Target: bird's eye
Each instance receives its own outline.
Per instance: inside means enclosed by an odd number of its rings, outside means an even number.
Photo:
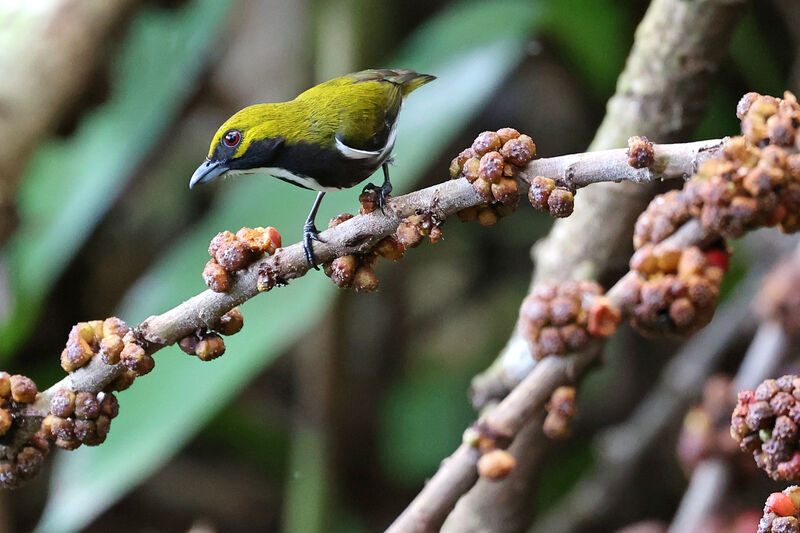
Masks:
[[[229,147],[233,147],[237,146],[240,142],[242,137],[240,132],[236,130],[228,130],[223,137],[223,141],[225,145]]]

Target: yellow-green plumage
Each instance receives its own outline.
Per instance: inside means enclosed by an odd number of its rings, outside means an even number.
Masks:
[[[242,130],[243,138],[233,157],[241,157],[253,141],[282,136],[288,144],[303,142],[316,144],[326,147],[332,147],[334,143],[334,134],[339,133],[344,143],[358,149],[376,149],[376,141],[386,134],[396,118],[404,97],[435,78],[409,70],[366,70],[330,80],[307,90],[288,102],[251,105],[236,113],[220,127],[213,138],[209,152],[211,158],[224,133],[232,129]]]
[[[367,178],[383,165],[385,181],[381,187],[372,187],[380,192],[379,201],[381,208],[387,194],[391,191],[387,163],[394,145],[398,115],[404,99],[411,92],[436,78],[409,70],[366,70],[330,80],[307,90],[289,102],[260,104],[247,107],[234,115],[219,128],[212,141],[206,162],[199,167],[190,180],[190,187],[227,174],[265,173],[306,188],[320,191],[304,227],[304,248],[309,262],[315,266],[310,242],[317,237],[314,218],[322,196],[327,191],[351,187]]]

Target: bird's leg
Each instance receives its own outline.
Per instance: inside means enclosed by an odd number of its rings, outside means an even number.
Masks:
[[[386,203],[386,197],[392,192],[393,188],[390,181],[388,168],[389,164],[389,161],[383,163],[382,167],[384,175],[384,183],[379,187],[371,183],[367,184],[364,188],[362,192],[371,191],[377,191],[379,195],[378,202],[381,211],[384,212],[384,206]]]
[[[306,259],[315,270],[320,270],[314,259],[311,242],[314,240],[322,242],[318,235],[318,231],[315,225],[315,218],[320,204],[325,192],[318,192],[309,214],[305,222],[303,230],[303,247]]]

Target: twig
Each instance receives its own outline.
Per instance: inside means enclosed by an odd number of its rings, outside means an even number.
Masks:
[[[476,464],[481,455],[479,450],[464,442],[450,457],[445,459],[437,472],[414,500],[387,530],[387,533],[417,533],[437,531],[461,495],[468,491],[477,479]],[[480,421],[494,433],[513,438],[537,410],[543,408],[554,388],[571,381],[593,358],[586,354],[590,352],[562,357],[550,357],[541,361],[511,393]]]
[[[669,532],[674,533],[697,531],[702,522],[715,510],[724,497],[731,477],[729,465],[721,459],[711,458],[700,463],[693,472],[688,488],[683,497]],[[765,321],[759,327],[749,347],[733,381],[733,390],[754,389],[760,382],[769,377],[777,370],[784,358],[790,345],[789,339],[781,326],[775,322]]]
[[[756,318],[749,308],[760,275],[752,271],[738,286],[734,295],[719,307],[712,322],[688,341],[671,360],[662,372],[659,381],[626,421],[598,435],[596,449],[596,465],[593,473],[584,479],[554,508],[538,520],[531,529],[532,533],[563,533],[596,527],[619,508],[630,479],[639,472],[646,455],[684,413],[690,402],[695,399],[708,376],[714,372],[723,356],[740,337],[751,334],[756,328]]]
[[[659,142],[681,140],[688,137],[705,114],[715,74],[727,52],[730,37],[746,0],[703,0],[692,2],[677,0],[653,0],[636,32],[634,45],[591,149],[602,149],[623,145],[631,135],[644,135]],[[575,278],[594,279],[604,283],[625,271],[634,221],[658,191],[655,185],[636,187],[624,184],[618,187],[601,185],[576,198],[576,215],[556,223],[547,238],[536,245],[534,256],[536,267],[531,284]],[[536,443],[528,439],[519,439],[510,450],[518,460],[513,473],[500,483],[481,482],[469,494],[460,508],[463,518],[452,517],[453,531],[479,530],[515,531],[525,527],[533,515],[532,494],[539,460],[527,456],[526,450],[538,447]],[[511,388],[526,372],[525,365],[531,358],[517,326],[499,357],[500,365],[492,365],[493,375],[481,382],[490,391],[502,391],[504,386]],[[479,524],[470,521],[476,514],[482,518]],[[535,431],[524,433],[534,439],[539,438]],[[483,505],[485,512],[468,511]],[[516,498],[506,498],[513,488]]]
[[[700,531],[698,527],[711,512],[725,498],[725,489],[730,481],[732,474],[728,465],[723,459],[716,458],[703,461],[696,467],[689,486],[684,494],[682,501],[675,519],[669,529],[669,533],[686,533]]]
[[[208,290],[193,297],[163,314],[149,317],[136,328],[148,345],[146,350],[151,354],[168,345],[174,344],[199,328],[213,327],[224,313],[258,294],[257,281],[259,271],[267,271],[283,284],[302,276],[310,270],[300,243],[295,243],[237,273],[229,292],[219,293]],[[628,165],[625,149],[570,155],[532,161],[520,174],[520,192],[524,193],[527,183],[539,174],[558,180],[569,180],[570,185],[579,188],[604,180],[633,180],[639,182],[681,178],[691,175],[699,162],[714,155],[722,140],[716,139],[684,144],[656,145],[654,149],[658,163],[653,169],[634,169]],[[464,208],[481,204],[483,200],[465,179],[457,179],[391,199],[385,215],[379,211],[355,217],[320,234],[323,241],[314,245],[315,256],[319,262],[328,262],[337,257],[368,250],[380,240],[394,232],[402,219],[419,212],[428,212],[443,220]],[[17,414],[24,415],[21,427],[16,428],[12,445],[0,445],[0,458],[10,458],[19,446],[25,443],[38,428],[41,420],[47,413],[50,399],[55,392],[63,388],[75,391],[100,392],[123,371],[122,365],[108,365],[94,357],[87,365],[77,370],[38,395],[36,401]]]
[[[574,382],[587,366],[596,360],[603,342],[594,341],[584,351],[563,357],[551,356],[538,362],[531,371],[503,400],[481,417],[481,422],[494,433],[502,435],[512,441],[544,408],[552,393],[558,386]],[[440,527],[458,499],[476,480],[476,463],[481,454],[467,454],[462,450],[463,444],[452,457],[459,456],[459,461],[445,460],[423,490],[387,530],[392,533],[404,533],[434,531]],[[708,242],[713,236],[698,223],[689,221],[670,237],[662,241],[662,245],[679,248]],[[625,276],[605,294],[615,304],[619,303]]]

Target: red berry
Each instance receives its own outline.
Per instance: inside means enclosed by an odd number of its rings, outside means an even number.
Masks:
[[[709,266],[715,266],[721,268],[725,272],[727,272],[729,265],[729,255],[726,251],[714,248],[709,250],[705,251],[705,255]]]
[[[793,516],[797,511],[797,509],[788,495],[782,492],[773,492],[768,498],[766,504],[767,509],[781,516]]]

